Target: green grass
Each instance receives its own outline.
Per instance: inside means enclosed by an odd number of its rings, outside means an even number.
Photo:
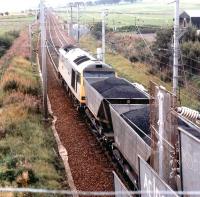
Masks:
[[[81,23],[86,24],[91,24],[101,20],[101,11],[106,9],[110,12],[133,13],[135,14],[112,14],[110,13],[107,17],[107,23],[109,27],[117,26],[116,27],[131,25],[135,25],[135,22],[138,26],[141,25],[150,25],[161,26],[172,25],[173,21],[174,9],[174,4],[168,4],[161,1],[152,1],[150,2],[141,3],[122,5],[106,5],[90,6],[85,8],[80,11],[80,19]],[[187,9],[198,9],[200,6],[200,2],[197,0],[190,1],[186,0],[182,0],[180,4],[181,11]],[[64,20],[69,20],[69,16],[66,11],[64,12],[60,12],[59,14]],[[76,9],[73,15],[75,22],[76,20]]]
[[[118,76],[125,78],[132,82],[137,82],[144,85],[148,90],[149,84],[149,82],[152,81],[167,88],[167,89],[171,91],[172,89],[172,83],[166,83],[160,80],[161,79],[157,76],[153,75],[149,73],[150,66],[142,63],[132,63],[121,55],[119,54],[113,54],[109,48],[107,48],[106,57],[106,63],[110,64],[117,72]],[[196,97],[190,93],[187,89],[183,88],[181,90],[181,104],[195,109],[200,109],[200,104]],[[87,37],[82,37],[80,44],[80,48],[81,47],[90,51],[92,52],[90,53],[96,54],[96,48],[101,46],[101,43],[96,40],[93,37],[89,36],[85,36]]]
[[[55,140],[50,125],[45,125],[42,120],[41,107],[41,95],[39,77],[36,73],[37,68],[36,65],[31,66],[31,63],[23,57],[14,57],[10,62],[3,75],[0,82],[0,186],[23,187],[43,188],[54,189],[68,189],[66,185],[62,186],[65,178],[63,175],[64,171],[64,167],[58,155]],[[7,88],[5,90],[5,85],[9,82],[18,81],[18,86],[11,86],[11,89]],[[28,89],[30,91],[23,91]]]
[[[0,17],[0,35],[4,34],[6,32],[16,30],[14,31],[18,31],[22,29],[29,24],[34,20],[34,16],[26,16],[23,15],[19,16],[6,16]]]

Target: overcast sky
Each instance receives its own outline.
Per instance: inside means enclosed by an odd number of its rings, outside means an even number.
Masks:
[[[36,8],[39,4],[40,0],[0,0],[0,10],[1,12],[10,11],[19,11],[31,8]],[[67,2],[71,2],[74,0],[45,0],[46,4],[48,4],[54,7],[57,6],[62,6],[67,4]],[[159,1],[167,1],[165,0],[156,0]],[[88,1],[86,0],[78,0],[81,1]],[[143,0],[146,1],[152,1],[150,0]]]
[[[1,12],[10,11],[19,11],[31,8],[33,9],[37,7],[39,4],[40,0],[0,0],[0,10]],[[67,2],[72,2],[76,0],[45,0],[46,4],[55,7],[59,6],[63,6],[67,4]],[[166,3],[174,0],[143,0],[144,2],[151,1],[162,3]],[[198,0],[181,0],[184,1],[200,1]],[[78,0],[81,1],[88,1],[86,0]],[[95,0],[91,0],[93,1]]]
[[[40,1],[41,0],[0,0],[0,9],[1,13],[3,11],[19,11],[31,8],[36,8],[38,5]],[[67,0],[45,0],[46,4],[48,4],[52,6],[62,6],[67,4]]]

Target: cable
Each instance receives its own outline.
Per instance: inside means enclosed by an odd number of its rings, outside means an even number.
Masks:
[[[7,187],[3,188],[0,188],[0,192],[5,192],[24,193],[43,194],[53,194],[68,195],[72,195],[91,196],[116,196],[139,195],[143,194],[144,195],[154,195],[155,193],[162,195],[170,195],[168,196],[181,195],[198,196],[200,195],[200,191],[174,191],[170,190],[166,191],[167,190],[159,191],[155,191],[151,190],[145,191],[112,191],[108,192],[104,191],[79,191],[61,190],[55,190],[41,189],[23,188],[16,188]]]

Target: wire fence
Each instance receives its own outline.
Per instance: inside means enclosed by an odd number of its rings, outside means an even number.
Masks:
[[[75,195],[82,196],[117,196],[138,195],[142,195],[144,196],[149,195],[147,196],[155,195],[155,191],[154,190],[140,191],[141,190],[137,191],[80,191],[60,190],[53,190],[43,189],[23,188],[18,188],[6,187],[4,188],[0,188],[0,194],[3,193],[24,193],[37,194],[56,195],[69,195],[71,196]],[[178,191],[174,192],[170,191],[157,191],[160,195],[164,195],[168,197],[173,196],[174,196],[174,194],[180,195],[196,196],[200,196],[200,191]]]

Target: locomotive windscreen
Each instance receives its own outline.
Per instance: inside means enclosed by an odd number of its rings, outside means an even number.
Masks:
[[[112,77],[116,74],[114,72],[110,72],[100,71],[101,72],[97,71],[99,72],[85,72],[84,75],[85,78],[90,78],[90,77],[94,78],[99,77]]]

